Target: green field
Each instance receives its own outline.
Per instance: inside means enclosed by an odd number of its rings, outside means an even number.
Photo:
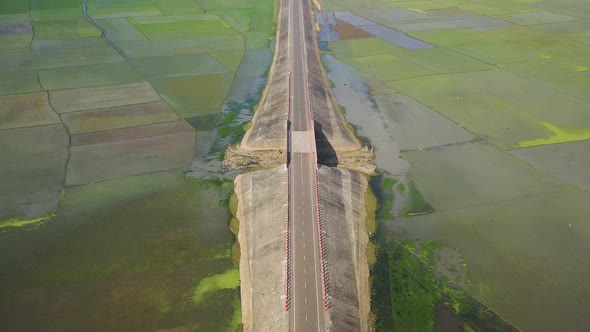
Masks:
[[[0,312],[0,330],[89,331],[237,331],[241,321],[237,269],[229,254],[234,238],[228,230],[229,213],[226,204],[232,183],[191,178],[193,162],[209,172],[208,177],[218,178],[219,161],[210,155],[224,149],[230,141],[216,132],[224,103],[251,106],[231,108],[232,118],[257,103],[270,60],[269,46],[274,32],[274,0],[230,0],[226,1],[154,0],[86,1],[88,18],[83,15],[83,0],[17,0],[0,3],[0,104],[0,171],[0,246],[6,254],[0,261]],[[32,33],[13,32],[13,23],[25,30],[31,21]],[[223,127],[229,133],[242,125],[236,121]],[[257,62],[251,60],[253,54],[261,54]],[[197,292],[200,301],[192,301]]]
[[[406,50],[375,37],[330,41],[335,60],[323,59],[331,71],[330,75],[338,101],[347,109],[347,117],[376,148],[376,159],[384,174],[397,177],[394,194],[381,204],[393,213],[382,218],[382,237],[395,243],[436,241],[457,249],[471,272],[469,283],[462,286],[466,293],[517,328],[526,331],[587,331],[590,326],[584,319],[590,288],[582,279],[589,273],[582,257],[588,250],[590,212],[588,143],[590,139],[590,7],[587,2],[574,0],[516,0],[482,1],[460,0],[428,1],[347,1],[323,0],[323,11],[348,11],[363,18],[398,30],[435,46],[424,50]],[[438,292],[434,287],[426,294],[419,293],[433,285],[417,274],[404,256],[392,249],[382,252],[381,265],[374,267],[373,279],[384,293],[390,281],[403,287],[391,286],[389,300],[382,294],[372,294],[378,330],[389,331],[412,320],[433,323],[422,330],[430,330],[439,323],[440,308],[435,306]],[[412,206],[405,183],[414,183],[416,189],[433,208],[433,214],[407,217],[403,212]],[[489,330],[450,309],[468,327],[460,326],[456,330]],[[408,311],[419,313],[424,306],[430,308],[422,319],[415,318]],[[436,269],[435,274],[458,282],[457,278]],[[413,288],[416,281],[424,286],[420,292]],[[340,73],[356,69],[356,75]],[[417,296],[406,296],[405,290]]]
[[[177,172],[165,172],[114,180],[68,189],[55,219],[47,222],[44,226],[33,230],[19,229],[0,235],[0,246],[6,254],[0,259],[2,287],[0,304],[3,329],[7,330],[36,329],[41,325],[45,331],[82,330],[102,331],[159,330],[178,328],[190,330],[233,330],[235,326],[229,326],[235,311],[240,311],[236,301],[239,294],[235,289],[213,289],[199,304],[192,301],[193,290],[201,281],[234,267],[230,257],[229,211],[219,202],[229,193],[212,183],[187,179]],[[25,311],[31,319],[23,320],[18,317]]]

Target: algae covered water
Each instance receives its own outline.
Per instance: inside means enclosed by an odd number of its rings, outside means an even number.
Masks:
[[[0,249],[3,253],[0,259],[0,320],[4,331],[31,330],[58,331],[147,331],[166,330],[181,327],[190,330],[232,330],[231,324],[237,325],[234,317],[239,314],[238,277],[230,255],[232,237],[228,229],[229,212],[224,203],[231,191],[231,185],[220,185],[213,182],[186,178],[178,170],[117,179],[71,189],[67,191],[55,219],[36,229],[24,228],[1,232],[0,237]]]

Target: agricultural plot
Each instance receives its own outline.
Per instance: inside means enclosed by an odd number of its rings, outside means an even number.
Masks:
[[[272,53],[267,50],[250,50],[245,53],[243,60],[238,70],[234,79],[234,83],[228,95],[228,99],[233,100],[248,100],[249,96],[254,95],[264,82],[263,75],[272,60]]]
[[[134,70],[130,64],[123,62],[94,65],[75,67],[67,67],[55,69],[43,70],[39,71],[39,75],[42,86],[47,90],[54,90],[107,85],[112,85],[143,81],[142,76]]]
[[[14,72],[2,73],[2,80],[0,80],[0,95],[4,95],[24,93],[41,91],[43,90],[40,84],[39,79],[38,73],[35,71],[24,71],[20,72]]]
[[[146,37],[131,24],[127,18],[121,17],[114,18],[109,18],[97,19],[95,20],[101,27],[106,33],[107,38],[112,41],[117,43],[124,42],[133,41],[146,40]]]
[[[428,31],[423,31],[408,33],[412,36],[416,38],[441,47],[453,48],[463,46],[485,44],[493,44],[502,42],[502,40],[479,31],[465,28],[459,28],[455,29],[448,29]]]
[[[44,125],[61,123],[59,115],[53,110],[49,104],[48,95],[44,92],[27,94],[20,95],[0,96],[0,104],[2,107],[0,110],[0,129],[7,129],[38,126]]]
[[[391,82],[393,88],[418,100],[433,109],[496,145],[505,149],[590,138],[590,124],[589,103],[540,83],[503,71],[494,70],[448,75],[442,75]],[[525,96],[521,91],[529,91]],[[560,109],[559,113],[554,111]]]
[[[35,39],[47,39],[70,38],[81,37],[100,36],[101,32],[89,22],[83,18],[78,20],[46,21],[34,21],[33,25],[35,32]]]
[[[23,71],[47,69],[108,63],[120,62],[124,59],[112,48],[103,46],[77,49],[74,48],[62,50],[56,49],[44,52],[29,52],[0,54],[0,62],[7,64],[1,68],[0,72],[5,71]]]
[[[220,36],[218,37],[204,37],[173,39],[162,39],[146,41],[126,42],[119,43],[120,47],[129,58],[141,58],[147,55],[152,56],[167,56],[187,54],[207,53],[244,50],[244,39],[240,36]],[[267,39],[265,45],[269,42]]]
[[[94,329],[113,331],[148,330],[236,330],[240,320],[237,272],[229,254],[233,238],[227,228],[227,200],[232,184],[188,179],[181,170],[192,164],[197,148],[202,161],[215,140],[216,121],[233,83],[238,112],[253,106],[270,59],[269,42],[273,33],[274,2],[266,0],[212,1],[160,0],[87,1],[87,16],[83,15],[82,0],[18,0],[0,3],[0,104],[0,145],[0,246],[6,254],[0,261],[1,281],[0,330],[40,330],[53,331]],[[229,279],[229,289],[218,289],[214,282]],[[241,67],[245,53],[253,49],[245,67]],[[198,146],[194,126],[200,129]]]
[[[76,89],[51,91],[50,96],[53,106],[58,113],[88,110],[146,103],[153,102],[161,99],[149,82],[141,82],[119,85],[102,86]]]
[[[68,144],[69,138],[66,130],[62,124],[25,128],[0,130],[0,147],[2,151],[0,158],[0,229],[10,224],[10,219],[17,220],[30,220],[43,217],[50,214],[56,209],[60,199],[60,194],[63,188],[66,163],[68,158]],[[8,220],[8,224],[4,222]]]
[[[400,52],[394,54],[397,56],[440,74],[445,73],[455,73],[493,69],[494,67],[487,63],[478,60],[472,57],[446,49],[440,48],[432,48],[430,49],[416,50]]]
[[[566,187],[556,180],[515,159],[492,146],[479,142],[429,148],[428,150],[404,152],[403,156],[410,162],[413,179],[417,187],[431,205],[438,211],[452,210],[477,205],[515,199],[559,191]],[[500,168],[502,171],[493,171]]]
[[[205,11],[197,5],[195,1],[191,0],[153,0],[152,3],[165,15],[178,15],[197,14],[202,13]]]
[[[105,109],[65,113],[61,116],[65,124],[68,128],[69,133],[73,135],[83,133],[116,129],[147,125],[156,123],[167,122],[178,120],[178,117],[172,108],[163,102],[156,102],[152,103],[117,107]]]
[[[590,140],[545,145],[521,149],[512,150],[511,154],[540,170],[564,182],[583,189],[590,192],[590,172],[587,171],[590,167],[590,154],[586,153],[590,150]]]
[[[176,111],[182,117],[190,117],[200,115],[218,113],[225,98],[231,86],[233,78],[233,74],[224,74],[220,75],[212,75],[192,76],[176,78],[165,78],[152,81],[152,83],[163,99],[167,101]]]
[[[19,35],[15,36],[4,36],[0,37],[0,54],[4,53],[21,52],[30,51],[31,45],[32,36],[28,35]]]
[[[378,167],[401,178],[407,173],[435,212],[429,215],[407,218],[390,218],[388,239],[440,241],[459,250],[471,272],[471,284],[464,286],[466,291],[516,327],[523,330],[556,330],[587,331],[590,327],[584,320],[590,289],[582,280],[587,273],[581,254],[589,251],[587,242],[590,237],[588,167],[587,152],[590,139],[589,91],[590,55],[590,6],[578,1],[472,1],[468,0],[422,1],[341,1],[324,0],[322,8],[342,12],[350,11],[362,18],[348,23],[363,27],[378,23],[435,46],[425,50],[377,49],[375,38],[329,41],[336,59],[355,67],[367,83],[347,80],[344,88],[334,80],[344,75],[330,73],[336,89],[339,102],[346,106],[347,117],[375,145]],[[389,204],[393,208],[404,203],[404,193],[398,193]],[[368,118],[381,118],[385,128],[369,124]],[[409,162],[409,167],[400,161],[397,150],[411,150],[402,153],[403,160]],[[373,95],[360,98],[362,86]],[[346,94],[365,101],[355,104]],[[342,71],[337,66],[329,65],[330,70]],[[398,310],[413,310],[410,302],[407,307]]]
[[[403,94],[398,93],[394,94],[388,94],[379,96],[375,96],[375,102],[384,115],[384,122],[391,130],[394,141],[398,143],[401,151],[422,149],[442,145],[454,144],[474,140],[475,136],[422,104]]]
[[[576,71],[582,71],[575,73],[568,73],[545,76],[538,79],[542,82],[557,89],[568,93],[585,100],[590,101],[590,72],[587,67],[576,66]]]
[[[434,72],[423,67],[402,59],[392,54],[380,54],[370,56],[346,59],[344,62],[358,69],[363,73],[378,80],[386,81],[401,80],[414,77],[426,76],[429,75],[434,74]]]
[[[195,133],[193,128],[185,122],[179,121],[147,126],[76,135],[72,137],[71,155],[68,165],[66,182],[68,186],[84,184],[122,177],[157,171],[182,168],[187,166],[194,156],[195,138]]]
[[[518,62],[499,64],[500,67],[508,71],[527,78],[540,78],[551,75],[567,74],[571,74],[590,70],[590,68],[556,59],[541,59],[537,60],[531,60]]]
[[[133,0],[131,1],[106,1],[90,2],[88,5],[88,13],[91,17],[96,18],[131,17],[134,16],[142,16],[163,15],[154,4],[148,0]]]
[[[470,56],[495,65],[510,62],[519,62],[528,60],[545,59],[551,58],[547,55],[542,54],[530,49],[516,45],[516,44],[506,42],[504,43],[485,44],[462,46],[457,48],[458,51]]]
[[[0,260],[3,272],[0,276],[0,324],[5,330],[38,329],[41,325],[45,331],[87,330],[89,325],[95,330],[115,331],[180,329],[218,331],[228,329],[234,330],[235,326],[228,326],[239,307],[239,292],[233,289],[208,292],[199,305],[191,301],[193,291],[204,278],[223,273],[233,267],[229,254],[231,245],[228,241],[231,235],[227,227],[230,212],[218,202],[227,198],[228,190],[205,181],[185,178],[180,172],[159,172],[70,188],[66,192],[55,219],[47,222],[44,227],[33,230],[16,230],[0,237],[0,250],[5,253]],[[22,320],[24,313],[31,319]]]
[[[208,75],[229,73],[228,69],[216,60],[215,58],[208,54],[184,54],[182,55],[137,58],[128,60],[131,67],[142,77],[147,80],[162,78],[191,76],[196,75]]]
[[[67,50],[73,49],[82,50],[88,48],[105,47],[109,46],[104,39],[98,36],[94,37],[86,37],[58,39],[42,40],[37,39],[32,41],[31,46],[31,51],[41,52],[59,50],[57,51],[70,52]]]
[[[331,46],[338,58],[342,58],[361,57],[365,56],[397,52],[405,49],[377,38],[362,38],[360,39],[355,39],[334,41],[330,43]]]
[[[428,215],[412,217],[411,221],[400,220],[391,224],[392,231],[405,238],[440,241],[458,249],[469,269],[473,284],[467,288],[469,293],[502,317],[522,330],[541,331],[561,330],[565,326],[572,331],[585,331],[589,325],[583,319],[590,290],[587,283],[586,253],[590,250],[590,227],[586,221],[590,211],[590,194],[572,187],[562,191],[526,198],[472,206],[458,210],[441,211]],[[456,182],[448,181],[449,186],[439,189],[443,190],[457,186]],[[472,187],[465,187],[459,183],[464,190],[472,190]],[[540,318],[539,313],[550,316]]]

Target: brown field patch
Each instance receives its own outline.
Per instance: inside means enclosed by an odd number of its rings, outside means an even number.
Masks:
[[[71,156],[69,161],[66,181],[67,185],[78,185],[102,181],[115,178],[140,174],[150,172],[186,167],[191,161],[194,155],[196,133],[190,125],[183,121],[114,130],[72,136]]]
[[[147,125],[178,120],[178,117],[172,108],[164,101],[150,103],[116,107],[105,109],[66,113],[62,115],[63,119],[71,134],[77,134],[98,131],[100,131]]]
[[[336,19],[336,27],[339,34],[342,39],[349,39],[364,38],[373,37],[373,35],[350,24],[343,21],[339,19]]]
[[[53,106],[58,113],[63,113],[121,106],[153,102],[161,100],[158,94],[149,82],[139,82],[126,84],[102,86],[74,89],[50,91],[49,93],[51,102]]]
[[[57,113],[50,107],[47,93],[43,92],[38,93],[22,94],[18,95],[0,96],[0,129],[6,129],[27,127],[60,123],[61,121]]]

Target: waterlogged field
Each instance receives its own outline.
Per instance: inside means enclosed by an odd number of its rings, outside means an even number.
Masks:
[[[269,47],[274,31],[274,0],[193,1],[189,0],[58,1],[17,0],[0,3],[0,134],[0,246],[5,254],[0,259],[0,330],[95,331],[235,331],[241,323],[237,264],[231,253],[234,238],[229,229],[228,201],[232,180],[221,180],[219,157],[229,142],[237,141],[260,96],[272,55]]]
[[[588,144],[590,137],[590,101],[588,97],[590,73],[590,6],[585,2],[572,0],[504,1],[339,1],[323,0],[322,25],[331,32],[319,35],[331,46],[324,59],[337,98],[360,136],[366,137],[376,149],[376,161],[383,177],[372,184],[380,200],[380,228],[373,240],[377,247],[377,263],[373,267],[373,308],[377,330],[410,330],[407,326],[421,326],[420,330],[461,331],[465,330],[588,331],[590,326],[583,317],[590,308],[590,284],[587,258],[590,251],[590,207]],[[408,37],[433,46],[414,50],[403,46]],[[349,35],[353,29],[369,31],[380,25],[380,36]]]
[[[234,330],[239,321],[232,322],[232,317],[239,314],[238,276],[234,272],[236,268],[230,256],[231,236],[228,230],[229,212],[225,203],[231,191],[231,182],[221,187],[213,182],[186,178],[178,171],[134,176],[66,189],[66,193],[54,218],[41,225],[31,225],[4,231],[0,236],[0,246],[5,254],[1,260],[0,314],[3,330],[90,331],[171,330],[175,328],[190,330]],[[229,279],[225,287],[210,286],[216,278]]]

